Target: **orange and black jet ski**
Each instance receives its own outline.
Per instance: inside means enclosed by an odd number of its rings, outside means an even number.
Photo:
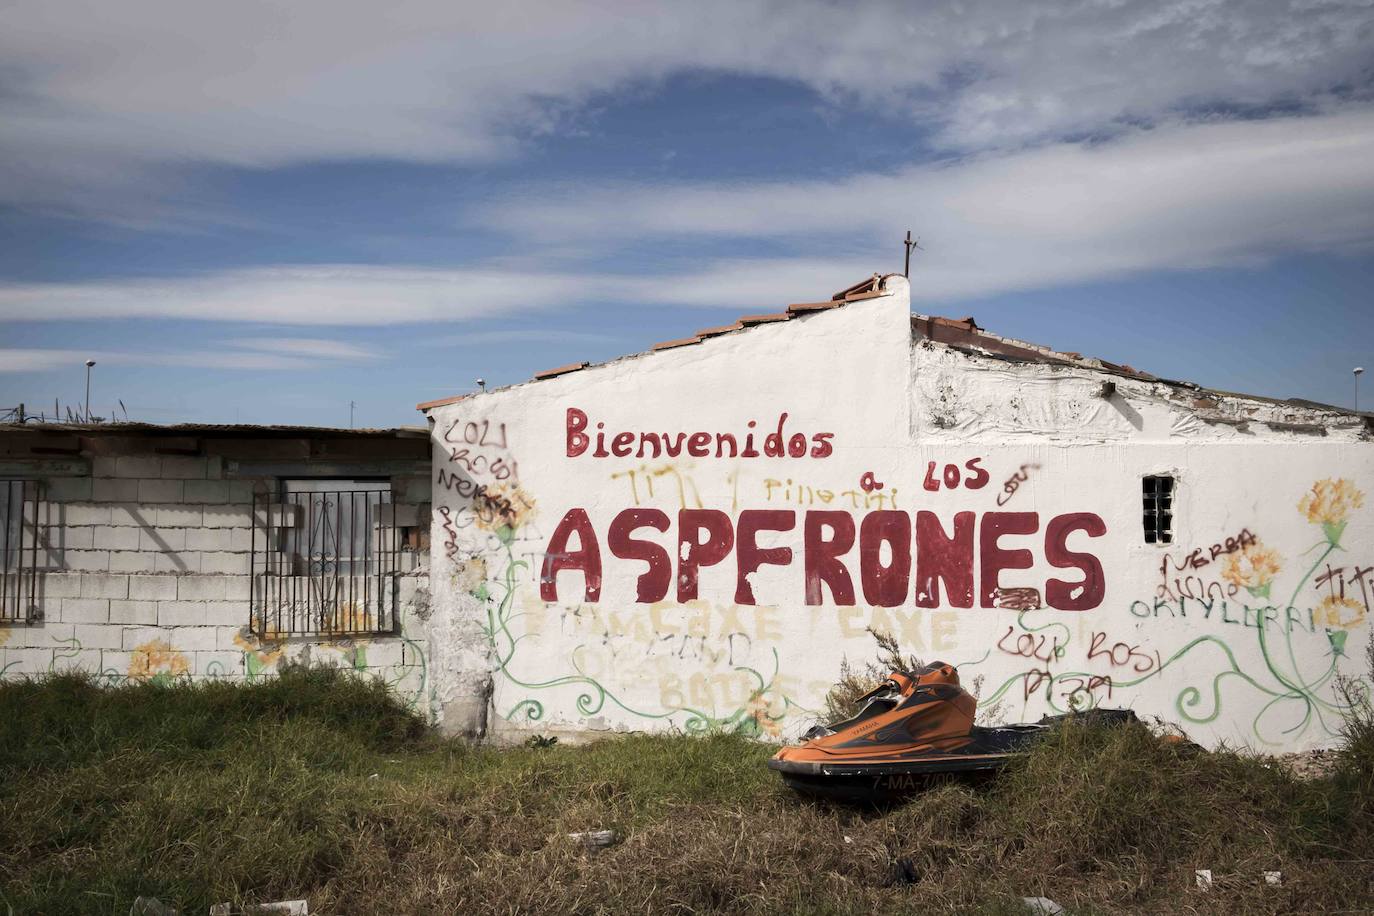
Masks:
[[[855,801],[879,800],[924,787],[930,775],[995,771],[1046,731],[1073,714],[1043,718],[1039,723],[991,727],[975,726],[976,699],[961,687],[955,667],[936,661],[914,672],[893,671],[882,684],[859,700],[864,704],[856,716],[830,725],[817,725],[804,735],[802,745],[782,748],[769,762],[789,787],[805,793]],[[1112,724],[1136,719],[1130,710],[1098,710],[1088,714],[1096,721]]]

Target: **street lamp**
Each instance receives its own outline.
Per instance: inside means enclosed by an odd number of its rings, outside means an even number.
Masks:
[[[1359,386],[1360,376],[1364,371],[1364,367],[1357,367],[1353,369],[1353,373],[1355,380],[1355,410],[1359,411]]]
[[[91,370],[96,365],[96,361],[89,359],[85,361],[86,371],[85,419],[88,424],[91,418],[90,409],[90,398]]]

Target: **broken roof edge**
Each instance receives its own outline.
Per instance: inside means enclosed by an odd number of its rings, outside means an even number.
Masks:
[[[1363,411],[1297,398],[1282,398],[1210,388],[1193,382],[1160,377],[1125,364],[1119,364],[1069,351],[1057,351],[1046,346],[999,335],[981,328],[971,316],[958,320],[912,313],[913,339],[920,339],[964,353],[1015,362],[1032,363],[1081,369],[1133,380],[1148,384],[1161,384],[1174,388],[1186,389],[1198,395],[1247,400],[1268,404],[1322,411],[1361,419],[1374,430],[1374,412]],[[929,333],[932,328],[949,329],[944,336],[958,336],[966,339],[942,339]]]
[[[494,394],[586,369],[593,369],[682,347],[699,344],[708,339],[751,330],[755,327],[793,320],[816,312],[834,309],[853,303],[892,294],[887,281],[895,276],[907,280],[903,275],[894,273],[880,274],[876,272],[869,277],[840,291],[826,301],[791,304],[782,312],[744,315],[731,324],[704,329],[689,337],[656,343],[646,350],[623,355],[600,363],[579,362],[536,373],[531,379],[480,392],[473,392],[422,402],[415,406],[418,411],[424,412],[457,403],[480,394]]]

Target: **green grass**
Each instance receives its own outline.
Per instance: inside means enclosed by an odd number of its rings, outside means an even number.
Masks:
[[[1048,896],[1080,913],[1366,911],[1374,900],[1374,806],[1369,801],[1373,724],[1353,725],[1339,771],[1328,780],[1299,781],[1261,759],[1229,753],[1198,753],[1159,743],[1143,726],[1106,731],[1071,727],[986,786],[947,784],[885,811],[810,804],[785,791],[763,764],[773,749],[733,737],[626,736],[586,745],[497,750],[439,739],[376,684],[329,670],[294,671],[260,684],[142,685],[105,689],[71,675],[0,685],[0,912],[127,914],[134,896],[155,896],[195,914],[222,900],[246,902],[305,897],[318,913],[689,913],[1015,912],[1019,896]],[[565,833],[614,827],[624,839],[609,849],[588,852]],[[1212,868],[1218,885],[1209,895],[1192,890],[1194,868]],[[1260,872],[1283,870],[1284,887],[1265,888]]]

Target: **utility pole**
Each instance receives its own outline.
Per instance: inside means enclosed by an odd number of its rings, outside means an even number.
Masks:
[[[1353,369],[1353,373],[1355,381],[1355,409],[1358,413],[1359,407],[1360,377],[1364,371],[1364,367],[1357,367]]]
[[[356,405],[355,401],[350,400],[350,429],[354,428],[354,412]]]
[[[89,423],[91,419],[90,404],[91,370],[96,365],[96,361],[88,359],[85,363],[86,369],[85,422]]]

